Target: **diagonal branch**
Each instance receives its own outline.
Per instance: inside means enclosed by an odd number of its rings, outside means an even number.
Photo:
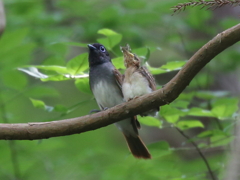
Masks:
[[[41,139],[60,136],[75,134],[97,129],[106,126],[123,119],[140,113],[144,111],[147,111],[157,106],[161,106],[171,102],[177,98],[180,94],[188,85],[198,72],[217,55],[227,48],[240,41],[240,24],[239,24],[217,35],[194,54],[176,76],[171,79],[163,88],[152,93],[121,104],[102,112],[91,115],[87,115],[81,117],[49,122],[35,123],[4,124],[0,124],[0,139],[23,140],[28,140]]]

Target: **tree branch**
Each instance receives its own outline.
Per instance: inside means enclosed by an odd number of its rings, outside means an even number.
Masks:
[[[239,24],[219,34],[211,40],[195,53],[185,65],[172,80],[171,80],[161,89],[153,92],[153,93],[145,95],[125,103],[123,103],[107,110],[95,114],[74,118],[50,122],[34,123],[5,124],[0,124],[0,139],[21,140],[28,140],[41,139],[60,136],[75,134],[97,129],[111,124],[131,116],[136,115],[144,111],[147,111],[157,106],[161,106],[171,102],[177,98],[180,94],[188,85],[198,72],[217,55],[227,48],[239,41],[240,41],[240,24]]]

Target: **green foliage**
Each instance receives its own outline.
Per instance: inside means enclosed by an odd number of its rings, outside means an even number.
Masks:
[[[178,128],[184,130],[192,128],[196,128],[199,127],[204,128],[204,125],[198,120],[182,120],[178,122],[177,125]]]
[[[123,58],[119,47],[130,43],[133,52],[140,56],[144,65],[154,74],[159,87],[169,81],[177,71],[185,65],[187,59],[203,45],[221,30],[235,25],[238,21],[230,17],[218,21],[214,20],[214,12],[188,8],[184,13],[171,16],[170,8],[182,1],[156,1],[150,3],[144,0],[136,1],[121,0],[116,2],[106,1],[69,1],[65,0],[53,1],[29,1],[5,0],[7,23],[7,28],[0,40],[0,112],[2,123],[15,123],[42,122],[86,115],[93,109],[98,109],[89,87],[88,72],[87,44],[97,42],[104,44],[111,53],[113,64],[119,69],[124,71]],[[81,134],[38,141],[16,141],[14,146],[10,146],[8,142],[0,142],[2,168],[0,170],[0,179],[60,179],[151,179],[178,179],[201,180],[206,179],[207,170],[206,165],[196,152],[195,148],[189,148],[189,144],[194,141],[204,153],[212,169],[220,179],[225,170],[225,152],[221,152],[208,156],[208,150],[212,147],[226,147],[233,140],[232,129],[235,125],[239,101],[228,89],[221,89],[216,86],[220,71],[222,76],[227,76],[229,72],[234,73],[239,64],[239,44],[222,53],[199,73],[181,95],[175,101],[168,105],[162,106],[158,117],[138,117],[140,123],[150,127],[140,131],[140,135],[147,143],[153,158],[148,161],[135,159],[128,151],[120,132],[112,126]],[[175,131],[176,127],[191,138],[182,140],[181,135]],[[16,160],[12,157],[10,150],[15,150]],[[19,178],[15,171],[19,168]],[[231,87],[235,87],[235,83],[231,83]]]
[[[42,101],[34,99],[30,99],[34,107],[38,108],[43,109],[50,112],[54,109],[52,108],[54,107],[48,106]]]
[[[101,44],[104,44],[107,49],[112,50],[112,48],[118,44],[121,40],[122,39],[122,35],[113,31],[114,30],[106,29],[102,29],[98,31],[98,34],[101,34],[107,36],[104,38],[100,38],[96,40]]]
[[[162,125],[162,123],[156,118],[148,116],[144,117],[142,117],[138,116],[138,119],[140,123],[148,126],[152,126],[159,127],[159,129]]]
[[[211,111],[214,115],[216,117],[220,119],[225,118],[231,117],[238,109],[238,103],[239,103],[237,99],[231,98],[221,98],[223,99],[218,99],[212,103],[212,107],[213,107]]]

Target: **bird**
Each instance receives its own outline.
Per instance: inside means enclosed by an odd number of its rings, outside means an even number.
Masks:
[[[155,80],[151,73],[149,72],[145,66],[141,66],[141,61],[139,57],[135,54],[132,53],[130,47],[127,43],[126,47],[120,47],[121,50],[123,54],[124,60],[124,64],[126,68],[124,75],[125,76],[123,82],[122,86],[122,90],[124,98],[125,101],[129,101],[140,96],[150,93],[156,90],[156,85]],[[150,110],[146,112],[141,113],[140,115],[143,116],[151,116],[156,117],[158,114],[160,108],[156,106],[156,108]]]
[[[103,110],[113,107],[124,102],[122,90],[123,75],[116,69],[112,63],[110,55],[106,49],[103,45],[98,43],[88,44],[89,52],[88,61],[89,59],[89,80],[90,88],[93,94],[100,109]],[[137,158],[147,159],[151,159],[151,155],[148,150],[144,143],[139,136],[138,131],[140,124],[135,116],[120,121],[115,123],[117,127],[123,134],[126,140],[129,149],[133,156]]]

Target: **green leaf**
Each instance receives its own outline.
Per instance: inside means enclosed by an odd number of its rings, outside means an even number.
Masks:
[[[190,102],[188,101],[180,100],[176,100],[172,102],[171,105],[173,107],[180,108],[184,108],[185,110],[188,106]]]
[[[224,146],[229,144],[234,138],[234,136],[220,135],[215,135],[217,136],[213,136],[210,138],[211,146],[211,147]]]
[[[229,95],[229,92],[225,91],[197,91],[195,95],[196,97],[204,99],[209,100],[215,97],[223,97]]]
[[[220,136],[225,135],[226,135],[226,133],[220,130],[216,129],[214,130],[208,130],[200,133],[200,135],[199,133],[197,137],[202,138],[210,137],[215,136],[217,136],[222,135]]]
[[[34,107],[41,109],[43,109],[49,112],[53,111],[54,108],[51,106],[44,105],[46,104],[43,102],[43,101],[30,98],[31,101]]]
[[[45,103],[42,101],[30,98],[31,101],[34,107],[39,108],[40,108],[44,109],[45,107]]]
[[[181,130],[185,130],[187,129],[199,127],[204,128],[204,125],[202,124],[203,123],[197,120],[182,120],[177,123],[177,127],[181,129]]]
[[[88,69],[88,53],[84,53],[82,54],[81,54],[77,56],[70,60],[67,64],[67,68],[70,73],[75,75],[76,74],[81,74],[86,70]]]
[[[55,105],[54,107],[54,111],[59,112],[63,112],[64,113],[68,111],[68,108],[64,107],[66,106],[60,105]]]
[[[213,107],[211,111],[214,116],[220,119],[226,118],[228,117],[232,117],[232,116],[238,109],[238,99],[234,98],[222,98],[217,100],[212,103],[212,107]]]
[[[134,49],[131,51],[142,59],[140,60],[143,60],[142,64],[145,64],[148,60],[150,56],[150,54],[156,50],[160,50],[160,48],[158,47],[142,47],[140,48]]]
[[[174,62],[169,62],[166,64],[158,68],[151,67],[147,62],[146,65],[150,72],[154,75],[159,74],[166,73],[171,71],[180,70],[182,67],[187,61],[172,61]]]
[[[144,63],[147,62],[150,56],[151,52],[149,47],[147,47],[147,54],[145,56]]]
[[[55,75],[49,76],[46,78],[41,78],[41,81],[45,82],[48,81],[63,81],[68,80],[71,78],[69,76],[63,75],[59,74],[61,75]]]
[[[107,49],[112,50],[114,46],[116,46],[119,42],[120,44],[121,38],[122,40],[122,35],[110,29],[102,29],[98,31],[98,34],[102,34],[106,36],[106,38],[101,38],[97,39],[98,42],[104,45]]]
[[[169,62],[166,64],[161,66],[162,69],[165,69],[169,71],[180,70],[181,69],[183,65],[185,65],[187,61],[171,61],[173,62]]]
[[[26,73],[31,76],[42,79],[43,80],[44,78],[46,82],[47,81],[51,79],[57,79],[52,77],[52,76],[59,76],[64,77],[64,74],[70,73],[69,72],[66,67],[60,66],[48,66],[40,65],[42,66],[37,65],[39,66],[26,66],[22,68],[18,68],[18,70],[19,70]],[[38,69],[46,70],[47,71],[51,71],[55,72],[56,75],[52,75],[54,74],[52,72],[44,74],[40,72],[39,71]],[[61,74],[63,75],[58,75]]]
[[[103,29],[98,30],[98,32],[96,33],[104,35],[107,37],[113,36],[116,35],[120,35],[114,31],[110,29],[105,28]]]
[[[123,56],[115,58],[113,58],[112,61],[113,65],[117,68],[115,69],[126,69],[124,65],[124,63]]]
[[[39,72],[37,68],[33,67],[28,67],[30,68],[18,68],[18,70],[23,72],[27,74],[36,78],[44,79],[49,77],[45,74]]]
[[[162,123],[156,118],[149,116],[144,117],[138,116],[138,118],[139,122],[143,124],[148,126],[152,126],[161,128]]]
[[[89,82],[89,78],[80,78],[82,79],[77,79],[75,82],[76,87],[82,92],[89,94],[92,94],[90,89]]]
[[[132,52],[142,59],[144,60],[144,63],[146,61],[147,57],[147,55],[150,56],[149,53],[150,55],[150,50],[146,47],[140,47],[142,48],[133,49]]]
[[[160,115],[164,117],[169,123],[173,123],[173,124],[177,122],[179,119],[179,117],[185,115],[185,112],[183,112],[179,110],[176,108],[172,107],[169,105],[164,105],[166,106],[161,106]]]
[[[51,65],[49,66],[42,65],[39,65],[35,66],[30,66],[33,67],[40,69],[49,71],[53,71],[59,74],[62,74],[69,73],[69,72],[66,67],[60,66]]]
[[[197,107],[194,107],[190,109],[187,113],[189,115],[193,116],[208,117],[214,117],[213,113],[211,111],[202,109]]]
[[[191,101],[195,95],[195,92],[189,92],[185,93],[181,93],[177,99],[178,100],[186,100],[190,102],[191,102]]]
[[[156,68],[152,67],[147,63],[146,62],[146,66],[150,72],[154,75],[162,74],[167,72],[169,71],[160,68]]]
[[[31,66],[33,67],[23,68],[18,68],[18,70],[19,70],[26,73],[31,76],[38,78],[45,82],[46,81],[62,81],[74,78],[83,78],[88,77],[88,74],[85,74],[71,75],[71,71],[73,74],[73,70],[70,70],[65,67],[59,66]],[[48,71],[53,71],[56,73],[54,74],[51,72],[50,72],[47,74],[40,73],[36,67],[37,67],[40,69],[42,69]]]

